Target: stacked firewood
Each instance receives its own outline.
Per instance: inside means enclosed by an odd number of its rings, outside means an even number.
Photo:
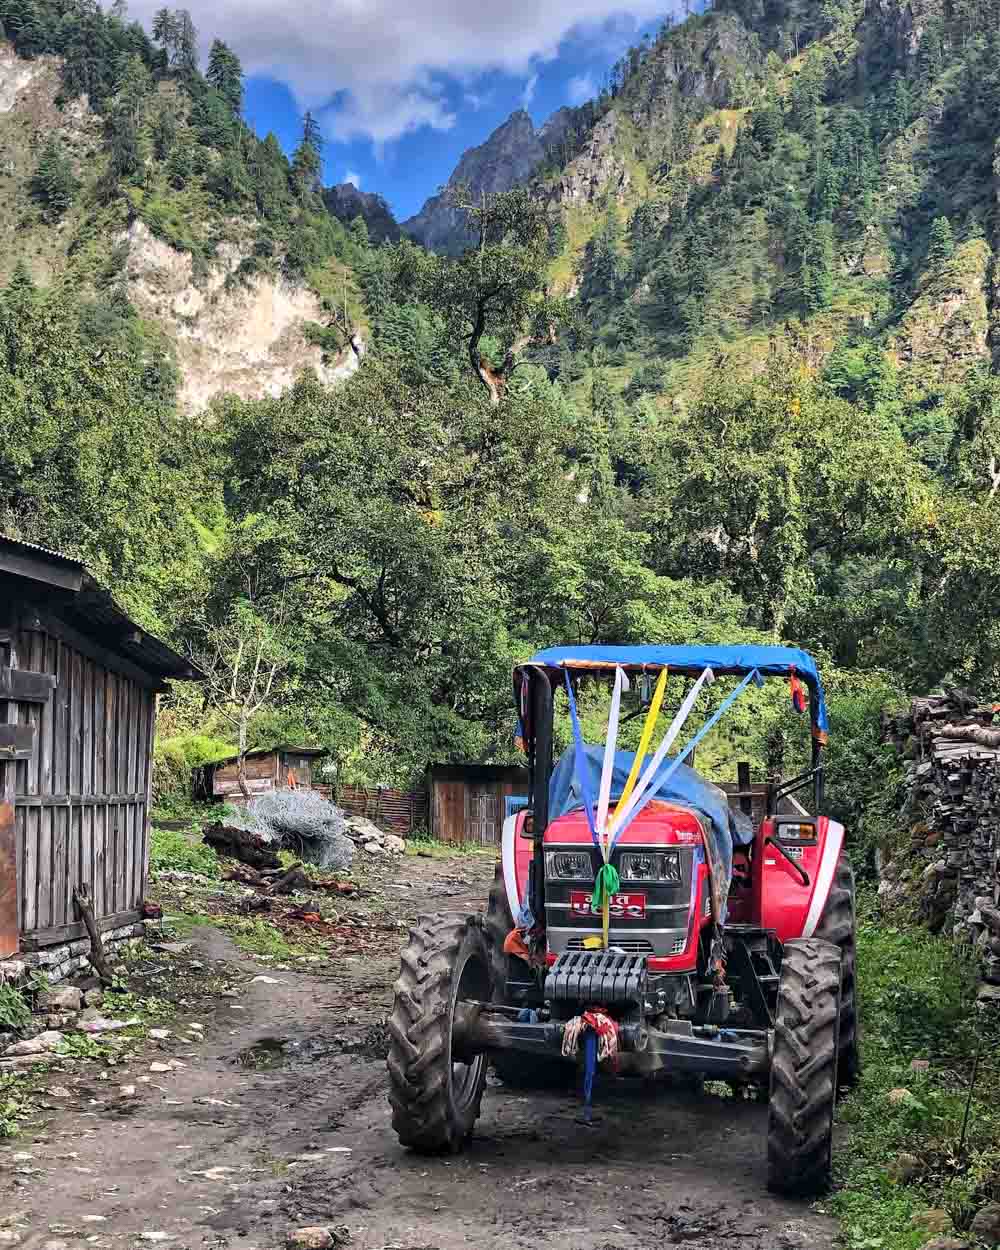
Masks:
[[[1000,705],[984,704],[966,692],[956,691],[914,700],[905,711],[885,717],[886,738],[896,743],[908,759],[906,810],[912,822],[914,841],[905,854],[911,856],[910,867],[898,861],[885,867],[883,893],[892,894],[903,879],[918,880],[921,915],[933,929],[950,928],[956,939],[973,945],[982,962],[984,985],[982,998],[1000,1000],[1000,766],[1000,724],[995,723]]]

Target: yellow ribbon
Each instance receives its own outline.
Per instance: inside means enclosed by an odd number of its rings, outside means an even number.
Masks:
[[[628,779],[618,803],[618,810],[622,809],[630,797],[636,785],[642,767],[650,747],[663,702],[668,675],[668,671],[665,667],[661,672],[647,716],[640,742]]]

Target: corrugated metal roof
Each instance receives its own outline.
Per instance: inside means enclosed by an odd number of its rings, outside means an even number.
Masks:
[[[86,566],[77,559],[55,550],[38,544],[16,539],[0,534],[0,543],[29,552],[43,555],[49,558],[65,564],[71,565],[83,570]]]
[[[313,757],[318,757],[327,753],[326,748],[319,748],[285,744],[268,748],[259,748],[246,752],[246,758],[261,758],[273,754],[303,755]],[[238,752],[213,762],[209,767],[218,767],[234,762],[239,759]]]
[[[160,678],[204,680],[204,675],[187,659],[132,620],[117,603],[112,594],[87,572],[85,565],[78,560],[40,545],[16,540],[0,534],[0,553],[5,549],[42,558],[53,563],[78,569],[84,575],[81,590],[63,590],[56,601],[58,613],[65,617],[67,623],[152,676]]]

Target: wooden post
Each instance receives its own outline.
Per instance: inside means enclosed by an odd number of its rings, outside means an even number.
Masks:
[[[749,762],[739,762],[738,767],[738,789],[741,795],[739,802],[741,811],[746,814],[753,816],[753,801],[750,793],[751,785],[751,772]]]

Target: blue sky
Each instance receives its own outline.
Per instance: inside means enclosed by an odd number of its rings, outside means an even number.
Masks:
[[[446,182],[465,149],[480,143],[516,109],[525,107],[538,127],[558,108],[587,100],[598,92],[607,70],[628,46],[640,39],[646,30],[657,31],[660,21],[643,22],[627,16],[618,16],[585,33],[572,33],[561,42],[556,56],[532,66],[527,74],[488,72],[463,81],[448,75],[434,75],[435,87],[453,121],[446,129],[422,125],[382,144],[361,133],[345,141],[327,135],[324,161],[327,184],[356,179],[363,190],[381,192],[400,221],[418,211],[425,199]],[[301,132],[302,115],[291,88],[268,75],[248,78],[245,114],[249,123],[262,135],[272,129],[288,151],[293,150]]]
[[[537,124],[565,103],[578,103],[597,90],[609,66],[648,29],[656,29],[669,11],[679,12],[684,0],[496,0],[470,4],[468,0],[210,0],[186,0],[199,32],[203,56],[214,37],[224,39],[241,58],[247,75],[247,119],[261,134],[273,130],[289,151],[298,141],[303,113],[309,108],[319,118],[326,140],[326,180],[333,184],[354,176],[364,190],[382,192],[399,218],[410,215],[447,180],[463,150],[480,142],[515,109],[525,104]],[[131,0],[131,15],[148,24],[163,0]]]

